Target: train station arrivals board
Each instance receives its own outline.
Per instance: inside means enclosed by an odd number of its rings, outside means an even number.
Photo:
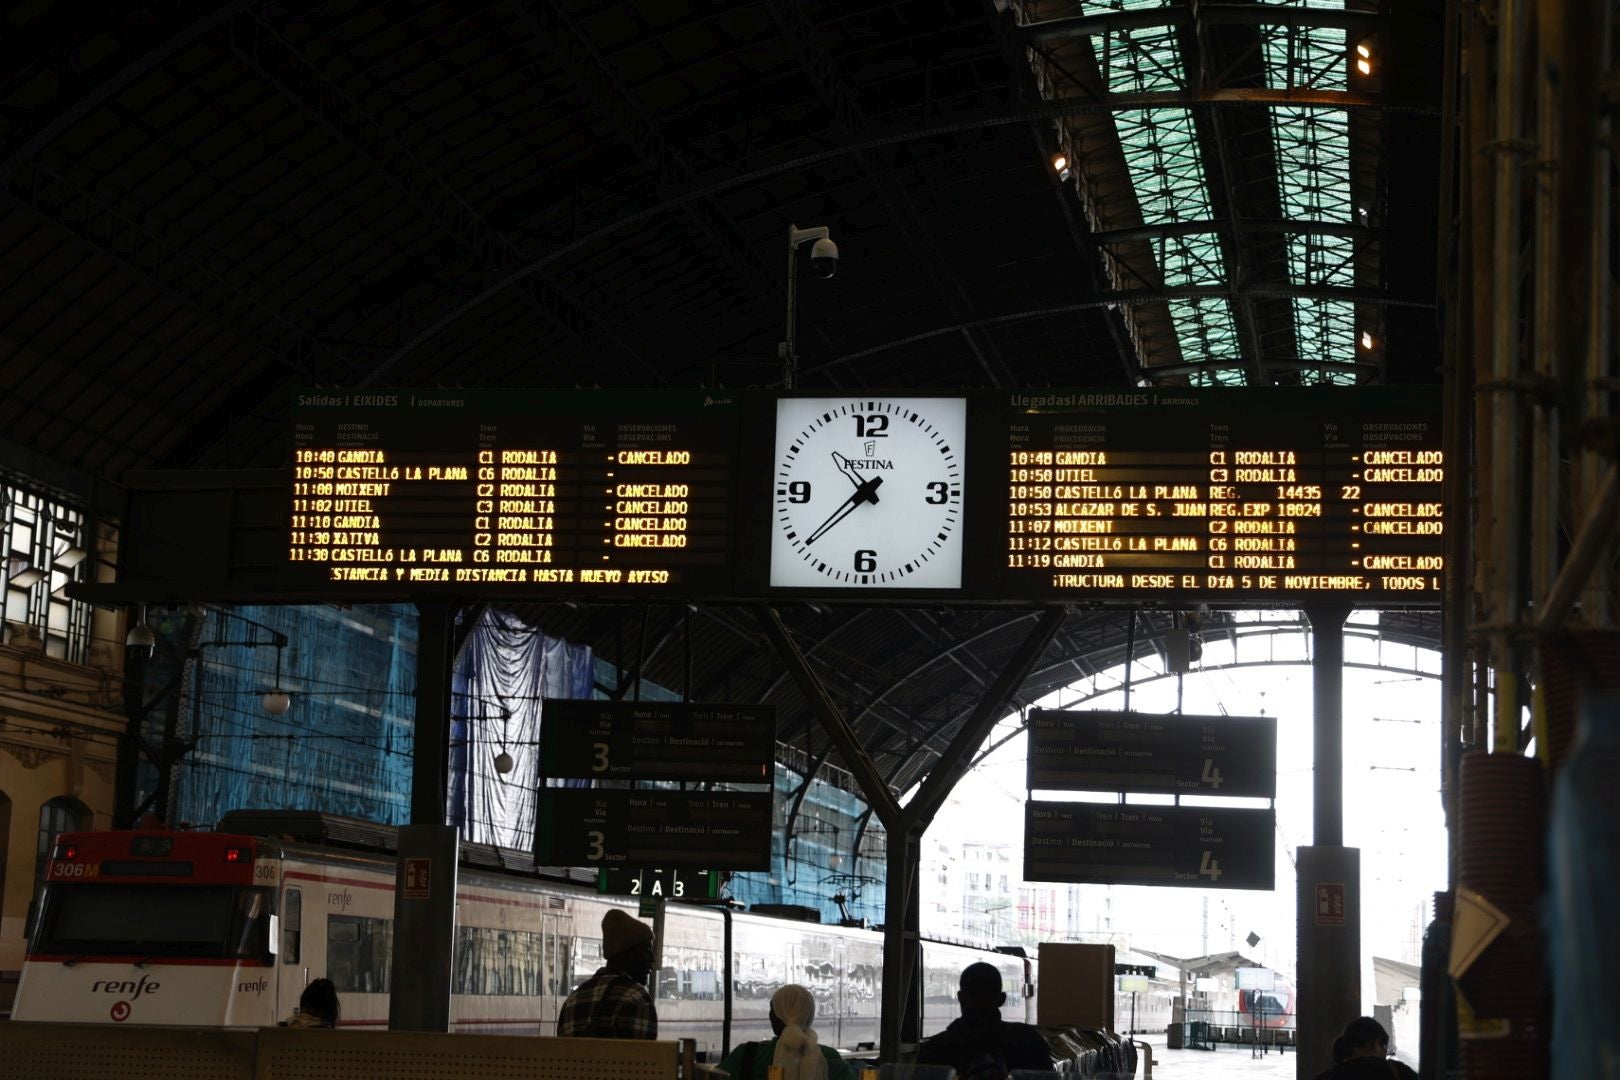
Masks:
[[[295,395],[283,591],[361,601],[446,592],[462,596],[681,599],[847,598],[862,601],[1294,604],[1336,597],[1367,607],[1435,606],[1440,602],[1447,522],[1438,391],[1430,388],[1275,387],[1249,390],[1138,389],[780,394],[766,391],[304,390]]]

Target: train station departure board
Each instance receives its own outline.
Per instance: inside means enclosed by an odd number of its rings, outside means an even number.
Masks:
[[[1290,605],[1336,597],[1365,607],[1438,606],[1442,595],[1447,521],[1439,395],[1433,388],[1272,387],[1248,390],[806,391],[304,390],[294,398],[286,558],[276,587],[303,596],[397,599],[428,593],[581,598],[832,599],[871,602]]]
[[[523,390],[305,391],[295,397],[289,557],[293,570],[352,596],[447,591],[726,594],[731,587],[731,523],[737,432],[735,400],[698,391],[616,392]]]
[[[1157,389],[1134,392],[1080,391],[1010,394],[993,430],[1002,460],[1001,574],[995,592],[1031,599],[1134,597],[1238,599],[1343,597],[1357,603],[1439,603],[1444,569],[1444,464],[1439,417],[1431,399],[1389,387],[1342,393],[1318,388],[1279,388],[1239,392]]]

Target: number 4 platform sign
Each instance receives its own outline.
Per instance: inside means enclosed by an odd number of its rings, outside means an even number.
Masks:
[[[1032,801],[1026,803],[1024,877],[1029,881],[1153,885],[1246,889],[1274,888],[1275,815],[1273,809]]]

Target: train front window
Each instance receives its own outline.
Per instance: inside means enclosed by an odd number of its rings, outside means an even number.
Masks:
[[[31,950],[35,955],[123,955],[146,957],[185,956],[263,958],[267,955],[269,899],[265,889],[253,887],[130,884],[114,886],[57,886],[49,892]]]

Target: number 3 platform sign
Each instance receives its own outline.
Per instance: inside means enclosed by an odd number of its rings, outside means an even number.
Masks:
[[[540,749],[542,784],[538,791],[534,856],[539,865],[586,866],[638,875],[648,866],[680,870],[754,870],[769,869],[775,744],[775,708],[749,705],[548,700],[544,704]],[[634,781],[710,781],[749,786],[753,790],[697,791],[633,788]],[[630,787],[597,788],[580,785],[582,781],[630,781]]]

